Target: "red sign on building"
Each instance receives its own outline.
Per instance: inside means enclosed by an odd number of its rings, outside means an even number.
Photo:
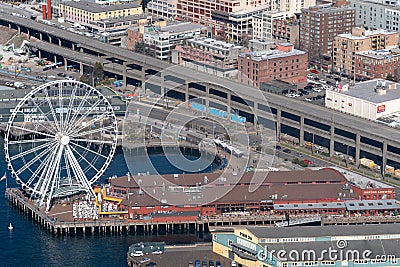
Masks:
[[[377,106],[377,113],[380,113],[385,112],[385,105],[379,105],[381,106]]]

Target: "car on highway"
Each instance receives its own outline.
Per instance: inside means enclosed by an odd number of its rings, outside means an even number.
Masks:
[[[318,70],[312,69],[309,71],[314,74],[318,74],[320,72],[316,71]]]
[[[291,152],[291,150],[289,149],[283,149],[282,151],[285,153],[290,154]]]
[[[68,76],[64,73],[57,73],[57,76],[61,77],[65,77]]]
[[[313,164],[311,163],[313,162],[307,159],[304,159],[303,162],[309,165]]]

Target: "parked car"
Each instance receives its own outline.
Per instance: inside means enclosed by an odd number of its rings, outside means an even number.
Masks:
[[[233,260],[231,263],[231,267],[236,267],[237,265],[235,261]]]
[[[189,260],[188,267],[194,267],[193,263],[194,262],[190,261]]]
[[[289,154],[291,153],[291,150],[289,149],[283,149],[282,151]]]
[[[314,101],[310,98],[305,98],[305,101],[310,102]]]
[[[156,255],[163,254],[163,251],[159,250],[155,250],[157,251],[153,251],[152,254]]]
[[[130,254],[135,257],[139,257],[144,256],[144,255],[143,251],[136,251]]]
[[[307,74],[307,78],[313,79],[315,77],[311,74]]]
[[[62,77],[66,77],[66,74],[64,73],[57,73],[57,76]]]
[[[333,82],[328,80],[327,82],[326,80],[326,84],[330,85],[334,85],[334,83]]]
[[[311,91],[313,88],[313,86],[308,85],[303,88],[306,90],[307,90]]]
[[[195,260],[195,267],[201,267],[200,260]]]
[[[320,81],[320,78],[316,77],[314,77],[315,82],[316,81]]]
[[[322,83],[326,83],[326,80],[322,79],[318,80]]]
[[[213,260],[209,260],[209,267],[215,267]]]
[[[314,74],[318,74],[320,72],[316,71],[318,70],[312,69],[309,71]]]
[[[321,89],[317,88],[314,88],[313,91],[317,93],[321,92]]]
[[[208,267],[207,262],[206,261],[202,261],[202,267]]]
[[[221,262],[217,260],[216,263],[216,267],[222,267],[222,266]]]

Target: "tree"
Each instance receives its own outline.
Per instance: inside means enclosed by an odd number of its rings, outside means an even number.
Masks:
[[[104,76],[104,72],[102,64],[100,62],[96,62],[93,68],[92,77],[94,81],[95,84],[94,85],[98,84],[99,82],[103,80]]]
[[[91,83],[90,78],[90,76],[86,74],[83,74],[80,78],[80,82],[87,83],[85,84],[89,84]]]

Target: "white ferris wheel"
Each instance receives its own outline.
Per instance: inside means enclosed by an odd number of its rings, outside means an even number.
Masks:
[[[85,192],[95,197],[92,186],[100,177],[109,165],[116,150],[118,130],[116,118],[111,104],[98,89],[77,81],[62,80],[46,83],[29,92],[18,104],[12,112],[7,125],[4,148],[7,166],[17,183],[21,185],[40,207],[46,205],[46,210],[50,209],[52,200],[81,192]]]

